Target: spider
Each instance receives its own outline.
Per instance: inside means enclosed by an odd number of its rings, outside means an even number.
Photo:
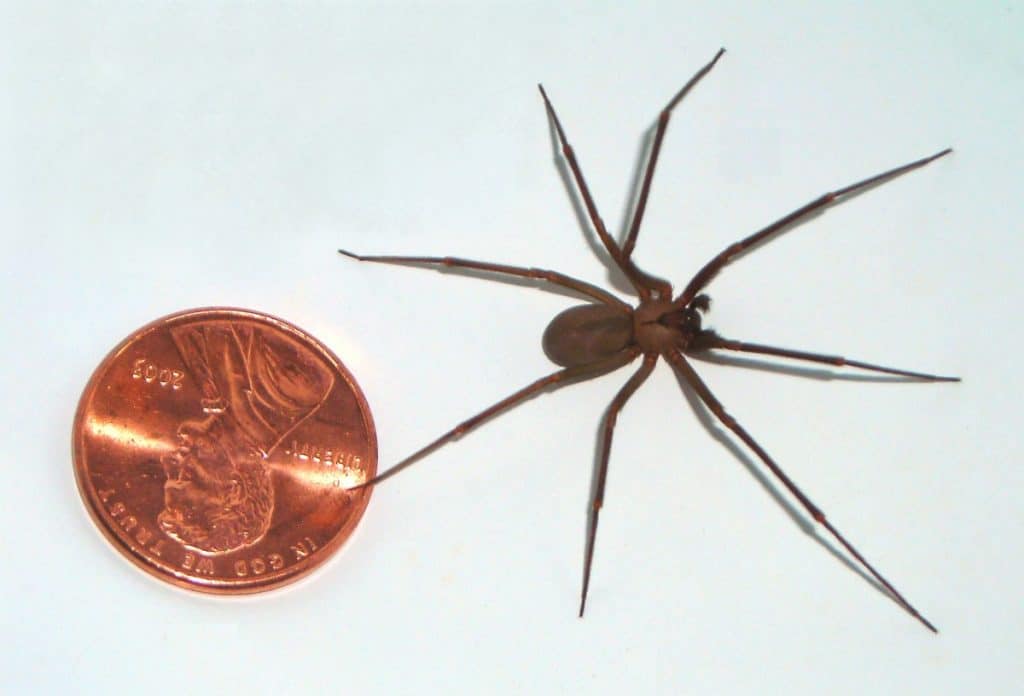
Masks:
[[[538,85],[548,116],[591,223],[611,259],[628,279],[639,298],[635,308],[600,287],[554,271],[447,257],[361,255],[341,249],[339,253],[357,260],[441,269],[453,268],[530,279],[566,288],[586,298],[589,302],[560,312],[549,324],[541,341],[546,354],[561,369],[540,378],[471,417],[374,478],[352,489],[378,484],[507,409],[553,386],[609,373],[642,357],[641,365],[614,396],[604,416],[588,514],[579,617],[583,616],[589,587],[599,515],[603,503],[611,443],[619,412],[651,373],[659,358],[664,358],[721,424],[747,445],[808,513],[882,585],[896,602],[932,632],[938,632],[842,534],[756,440],[726,410],[687,359],[685,355],[713,350],[744,352],[889,374],[912,380],[935,382],[956,382],[960,379],[899,369],[839,357],[734,340],[702,327],[702,318],[710,310],[710,297],[702,291],[726,265],[754,246],[767,241],[786,228],[846,198],[925,165],[951,152],[950,148],[821,195],[751,235],[728,246],[699,269],[678,295],[669,282],[641,270],[632,259],[661,146],[673,109],[722,57],[722,48],[673,97],[659,115],[629,229],[621,246],[610,236],[596,208],[574,152],[543,86]]]

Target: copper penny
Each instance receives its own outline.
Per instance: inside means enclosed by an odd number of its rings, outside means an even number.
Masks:
[[[191,310],[162,318],[136,331],[113,350],[94,373],[81,398],[74,423],[73,446],[76,479],[85,504],[101,531],[123,555],[148,573],[177,586],[199,591],[230,594],[262,591],[294,581],[324,562],[353,532],[369,500],[371,490],[346,491],[347,487],[373,477],[376,471],[376,435],[369,408],[355,380],[336,357],[311,335],[280,319],[245,310],[216,308]]]

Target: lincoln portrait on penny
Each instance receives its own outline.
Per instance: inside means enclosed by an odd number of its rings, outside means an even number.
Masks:
[[[160,528],[170,537],[201,554],[221,554],[249,546],[262,539],[270,527],[274,504],[274,487],[267,459],[281,441],[321,406],[334,386],[331,369],[322,359],[283,334],[239,321],[210,321],[170,329],[171,336],[201,394],[202,417],[182,421],[177,430],[178,449],[162,458],[165,473],[164,508],[157,517]]]

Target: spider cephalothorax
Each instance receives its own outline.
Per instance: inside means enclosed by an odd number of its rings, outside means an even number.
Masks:
[[[612,436],[619,411],[651,373],[659,357],[665,359],[706,408],[754,453],[815,521],[820,524],[886,589],[899,604],[932,631],[936,630],[845,538],[757,442],[725,409],[684,356],[708,350],[738,351],[869,370],[921,381],[958,381],[952,378],[897,369],[833,356],[726,339],[702,327],[702,314],[708,311],[711,299],[701,292],[722,269],[742,253],[801,220],[848,196],[920,167],[950,152],[949,149],[826,193],[741,240],[730,245],[700,268],[679,295],[674,295],[671,284],[638,268],[631,257],[640,227],[660,149],[672,109],[715,64],[725,50],[721,51],[688,81],[663,110],[658,119],[632,219],[623,243],[617,243],[608,233],[592,199],[573,150],[543,87],[541,93],[563,153],[594,230],[614,264],[628,278],[640,300],[635,308],[604,289],[554,271],[446,257],[398,256],[362,256],[346,251],[340,252],[357,260],[471,270],[537,280],[574,291],[588,300],[589,304],[572,307],[555,316],[544,333],[543,348],[552,361],[563,368],[538,379],[462,423],[360,487],[387,479],[431,452],[514,405],[560,383],[597,376],[623,366],[642,356],[642,365],[621,388],[609,406],[602,425],[600,454],[590,501],[580,611],[582,617],[587,595],[599,513],[602,505]]]

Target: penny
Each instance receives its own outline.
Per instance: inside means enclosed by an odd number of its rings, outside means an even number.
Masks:
[[[376,433],[365,398],[350,373],[326,347],[302,330],[280,319],[247,310],[217,308],[190,310],[159,319],[130,335],[101,362],[80,399],[73,430],[73,456],[78,487],[92,519],[117,550],[150,575],[186,589],[225,594],[258,592],[290,583],[321,565],[353,532],[369,501],[370,489],[345,490],[376,475]]]

